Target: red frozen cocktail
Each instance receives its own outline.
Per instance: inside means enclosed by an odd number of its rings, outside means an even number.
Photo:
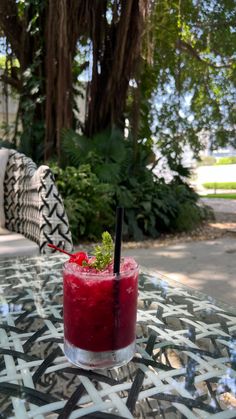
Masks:
[[[137,306],[138,280],[138,267],[136,262],[131,258],[124,258],[121,263],[120,268],[120,272],[118,276],[113,273],[113,264],[111,263],[104,269],[100,271],[87,266],[79,265],[72,260],[65,263],[63,272],[64,286],[64,345],[65,353],[70,360],[74,363],[85,368],[100,368],[111,367],[124,364],[133,357],[135,349],[136,316]]]

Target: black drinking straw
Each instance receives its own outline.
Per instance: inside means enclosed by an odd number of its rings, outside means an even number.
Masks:
[[[121,250],[122,232],[124,209],[123,207],[117,207],[116,212],[116,220],[115,239],[114,259],[114,262],[113,273],[117,275],[118,276],[120,272],[120,268]]]
[[[117,207],[116,212],[116,217],[115,238],[114,259],[113,272],[115,276],[113,292],[114,292],[114,303],[113,307],[114,311],[114,325],[112,337],[112,341],[113,349],[116,350],[117,335],[119,326],[119,317],[120,307],[119,303],[120,297],[120,281],[119,277],[120,273],[120,267],[121,249],[122,233],[122,229],[124,209],[121,207]]]

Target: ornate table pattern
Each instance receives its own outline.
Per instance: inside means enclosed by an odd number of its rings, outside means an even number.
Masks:
[[[67,361],[63,353],[62,288],[61,268],[65,257],[60,255],[0,261],[0,418],[34,418],[38,419],[71,418],[112,419],[131,418],[164,418],[168,419],[183,418],[193,419],[217,418],[221,419],[236,418],[236,314],[205,297],[200,296],[186,288],[172,283],[160,276],[140,275],[137,333],[137,354],[127,366],[110,370],[85,371],[74,366]]]

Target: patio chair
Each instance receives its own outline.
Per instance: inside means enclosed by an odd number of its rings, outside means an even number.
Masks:
[[[43,253],[50,253],[53,251],[46,244],[51,243],[69,252],[72,251],[73,246],[67,217],[61,197],[56,187],[53,174],[49,167],[44,165],[37,167],[35,163],[29,158],[13,149],[0,149],[0,178],[3,177],[2,188],[2,200],[1,197],[1,183],[0,186],[0,208],[2,205],[2,214],[0,211],[0,257],[18,255],[33,255]]]

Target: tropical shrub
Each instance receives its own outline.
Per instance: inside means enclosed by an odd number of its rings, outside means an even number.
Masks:
[[[114,234],[114,226],[116,206],[123,206],[125,210],[123,236],[125,240],[142,240],[146,238],[156,238],[163,232],[179,231],[191,229],[202,220],[202,214],[197,204],[198,195],[177,175],[170,184],[166,184],[164,179],[158,179],[147,165],[150,158],[150,149],[144,144],[139,144],[139,152],[135,159],[133,154],[132,143],[129,139],[124,139],[117,130],[112,133],[103,133],[92,140],[68,131],[64,139],[64,168],[58,168],[55,164],[51,166],[55,174],[57,186],[63,197],[70,222],[75,243],[79,239],[86,239],[93,240],[100,239],[102,230],[107,230]],[[183,208],[190,214],[194,211],[194,216],[189,215],[183,224]]]
[[[78,168],[69,166],[64,169],[59,168],[56,164],[51,164],[51,168],[54,172],[56,183],[61,194],[62,194],[65,207],[68,216],[74,243],[78,243],[78,241],[82,239],[95,240],[101,237],[102,232],[110,227],[113,227],[114,220],[113,213],[111,188],[109,184],[103,183],[100,182],[95,174],[91,172],[91,169],[89,165],[82,165]]]
[[[194,191],[194,190],[184,183],[182,183],[178,180],[175,179],[170,186],[173,196],[173,200],[175,203],[175,211],[174,216],[171,217],[170,222],[170,231],[172,232],[176,231],[180,232],[193,230],[204,218],[204,213],[199,206],[197,202],[198,196]]]
[[[182,204],[179,208],[178,214],[175,219],[173,223],[173,229],[179,232],[184,231],[188,231],[193,230],[193,229],[201,220],[201,215],[199,211],[197,206],[195,206],[188,202]]]

